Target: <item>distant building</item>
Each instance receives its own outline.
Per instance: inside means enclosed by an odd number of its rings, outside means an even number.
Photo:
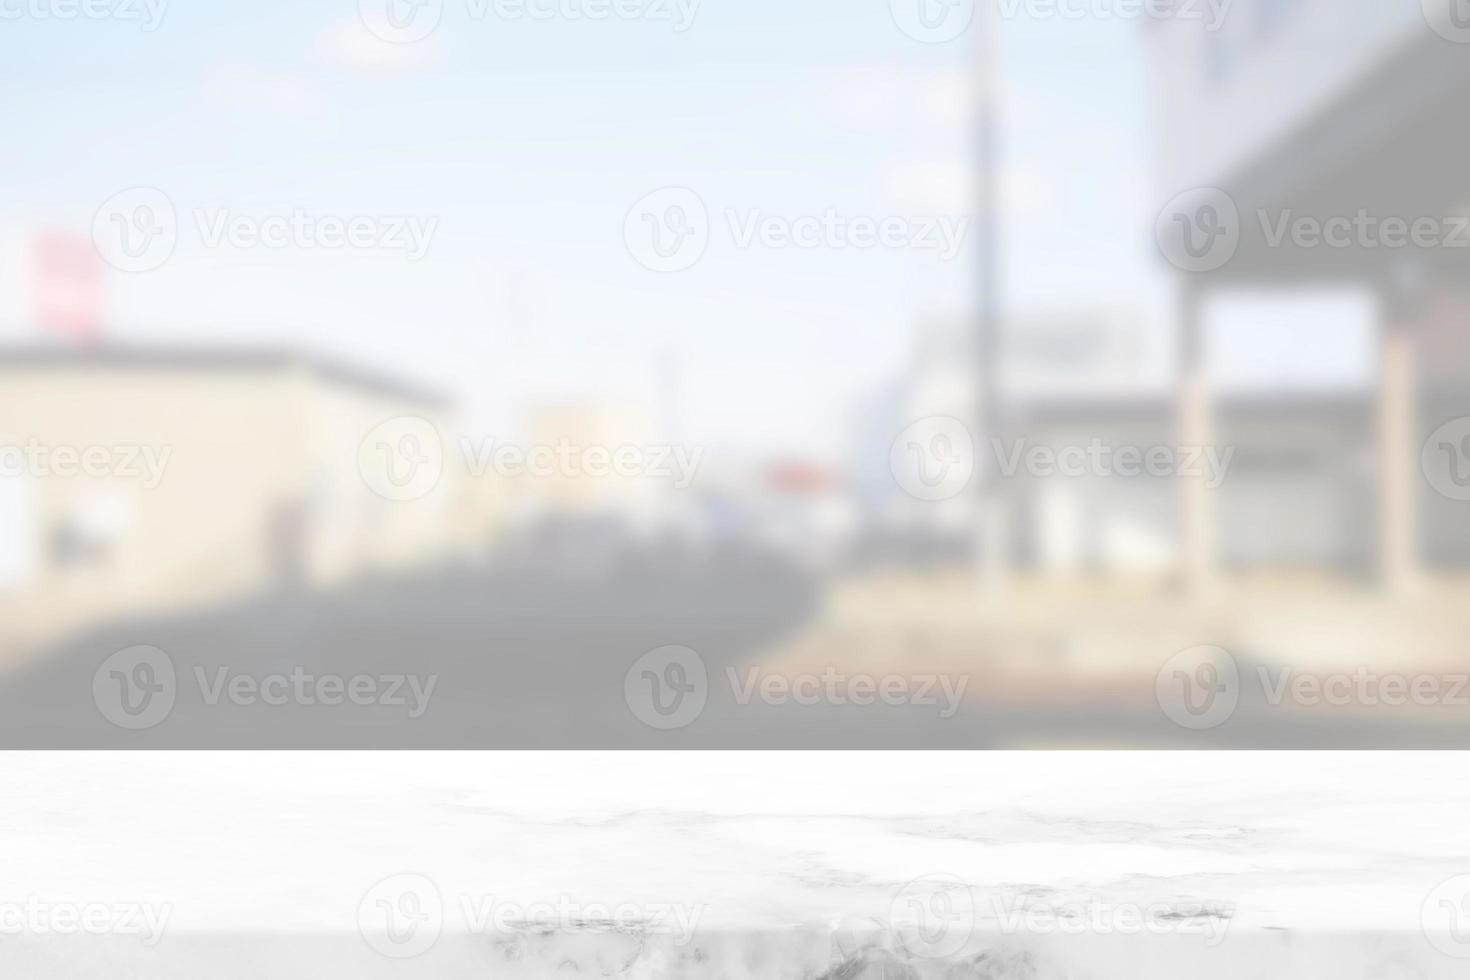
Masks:
[[[757,519],[756,534],[761,540],[782,550],[808,566],[819,567],[831,564],[843,558],[851,545],[857,520],[856,509],[844,474],[837,468],[810,461],[785,459],[765,466],[756,509]]]
[[[438,396],[385,378],[285,351],[103,347],[26,347],[0,350],[0,603],[6,628],[0,642],[23,646],[107,616],[183,608],[270,589],[328,587],[372,572],[400,570],[438,561],[477,546],[484,528],[458,462],[448,405]],[[371,467],[393,463],[368,442],[376,426],[399,417],[421,418],[444,435],[443,447],[422,446],[425,456],[440,448],[443,471],[429,491],[405,500],[373,491]]]
[[[1218,31],[1182,15],[1149,24],[1147,43],[1155,70],[1159,125],[1160,201],[1183,200],[1178,212],[1159,216],[1178,227],[1190,257],[1176,277],[1181,379],[1174,413],[1181,442],[1218,442],[1221,413],[1205,361],[1202,323],[1211,302],[1233,291],[1296,293],[1310,289],[1367,289],[1376,299],[1379,322],[1378,389],[1370,411],[1374,486],[1371,527],[1375,569],[1390,588],[1413,584],[1464,515],[1425,481],[1419,460],[1426,439],[1440,424],[1466,413],[1470,375],[1435,362],[1432,346],[1465,348],[1470,275],[1470,249],[1448,247],[1326,246],[1272,233],[1289,218],[1436,220],[1448,231],[1470,214],[1470,128],[1462,123],[1470,76],[1470,25],[1463,0],[1236,0]],[[1181,495],[1183,570],[1191,584],[1211,580],[1227,547],[1218,497],[1193,484]]]
[[[926,418],[941,417],[957,419],[977,438],[980,406],[976,385],[973,324],[957,319],[939,319],[922,325],[910,354],[897,376],[872,392],[854,408],[852,439],[852,461],[848,479],[864,524],[938,531],[974,537],[976,494],[962,494],[944,501],[917,501],[903,492],[891,468],[890,451],[896,438],[908,427]]]
[[[532,404],[525,416],[526,435],[524,473],[513,480],[514,496],[519,514],[534,517],[600,514],[641,530],[653,529],[664,520],[686,487],[677,486],[676,450],[685,458],[698,447],[675,445],[655,448],[659,441],[649,412],[635,402],[602,398],[589,398]],[[625,453],[629,467],[621,465]],[[697,480],[697,469],[688,476]]]
[[[1215,487],[1220,535],[1218,562],[1235,573],[1307,569],[1354,575],[1371,565],[1373,555],[1371,446],[1371,401],[1365,394],[1336,392],[1265,396],[1236,395],[1220,400],[1217,456],[1224,464]],[[1015,525],[1013,547],[1017,567],[1060,576],[1104,574],[1158,578],[1173,575],[1179,560],[1181,477],[1176,473],[1118,472],[1118,451],[1177,450],[1172,404],[1166,396],[1075,398],[1056,396],[1016,401],[1017,461],[1033,450],[1044,449],[1048,460],[1098,444],[1107,450],[1106,469],[1079,474],[1034,470],[1023,463],[1007,484]],[[1173,466],[1210,467],[1205,458],[1189,464],[1185,454],[1175,454]]]
[[[1084,392],[1094,396],[1111,394],[1135,397],[1143,387],[1158,388],[1161,380],[1157,371],[1151,371],[1151,343],[1142,317],[1134,311],[1087,308],[1065,308],[1045,311],[1021,311],[1005,318],[1001,353],[1001,377],[1006,398],[1024,399],[1062,392]]]

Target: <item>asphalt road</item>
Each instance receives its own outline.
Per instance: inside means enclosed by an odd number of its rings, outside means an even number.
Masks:
[[[1470,746],[1470,725],[1426,727],[1407,717],[1392,724],[1307,719],[1244,701],[1228,724],[1203,733],[1180,730],[1148,702],[1050,706],[987,702],[978,683],[948,718],[936,704],[808,703],[752,696],[744,671],[756,652],[809,622],[821,598],[821,583],[770,553],[734,550],[704,559],[674,552],[585,567],[526,563],[369,583],[341,593],[272,596],[193,615],[114,622],[51,651],[0,682],[0,748],[771,748],[1002,748],[1006,747],[1359,748]],[[669,647],[699,664],[644,659]],[[687,707],[678,697],[679,686],[698,695]]]

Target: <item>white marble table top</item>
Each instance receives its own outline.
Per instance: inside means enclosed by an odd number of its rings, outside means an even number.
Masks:
[[[1443,753],[9,753],[0,772],[0,975],[88,975],[98,956],[151,976],[302,976],[316,964],[336,961],[358,976],[944,976],[1437,978],[1470,976],[1470,876],[1470,757]]]

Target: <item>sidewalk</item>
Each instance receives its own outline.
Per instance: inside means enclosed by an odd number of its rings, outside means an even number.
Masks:
[[[833,585],[812,625],[761,652],[759,664],[776,673],[795,674],[835,666],[855,673],[966,673],[970,698],[976,702],[1051,705],[1110,703],[1152,704],[1158,671],[1178,652],[1200,646],[1223,647],[1240,665],[1242,674],[1267,671],[1272,677],[1345,673],[1454,675],[1470,672],[1464,637],[1470,634],[1470,581],[1434,579],[1416,593],[1400,595],[1304,575],[1278,574],[1229,581],[1211,595],[1187,598],[1149,581],[1060,582],[1021,578],[1002,591],[983,591],[968,571],[856,578]],[[1470,711],[1460,710],[1454,720],[1470,719]],[[1443,715],[1440,706],[1418,710]],[[1344,712],[1371,710],[1356,704]]]

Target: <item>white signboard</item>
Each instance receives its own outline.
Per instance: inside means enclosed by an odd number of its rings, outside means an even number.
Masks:
[[[0,474],[0,592],[20,588],[34,577],[38,560],[35,494],[33,483],[25,475],[15,476]]]

